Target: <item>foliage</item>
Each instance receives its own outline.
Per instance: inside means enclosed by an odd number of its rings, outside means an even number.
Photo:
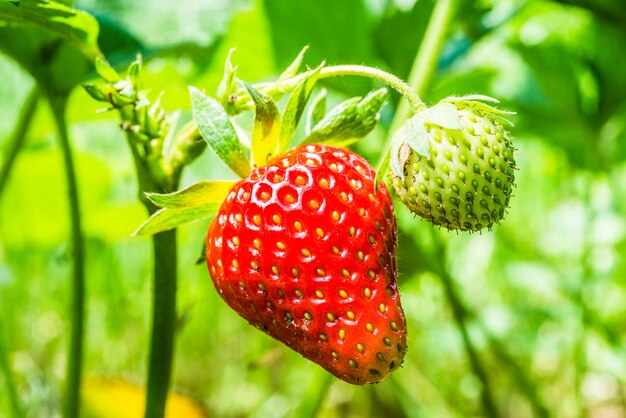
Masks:
[[[626,416],[626,330],[623,319],[626,302],[626,164],[626,67],[623,1],[486,0],[479,2],[463,1],[453,21],[431,82],[422,98],[428,105],[450,95],[485,94],[502,100],[501,108],[515,111],[513,132],[519,169],[508,215],[492,232],[468,235],[446,233],[412,217],[398,201],[400,286],[407,316],[409,349],[402,369],[382,384],[360,389],[329,378],[325,372],[257,331],[233,314],[214,291],[205,266],[195,266],[207,226],[206,220],[179,227],[179,267],[176,365],[173,377],[174,390],[194,394],[211,416],[230,417],[463,417],[468,416],[535,417]],[[73,7],[96,15],[101,34],[118,26],[117,37],[99,37],[98,46],[116,68],[132,62],[138,49],[144,52],[143,86],[154,100],[162,90],[161,105],[168,115],[178,110],[177,130],[191,119],[190,84],[214,97],[224,73],[223,63],[233,46],[238,76],[255,84],[277,79],[305,44],[310,44],[304,65],[365,63],[407,78],[433,6],[433,1],[228,1],[164,3],[75,0]],[[73,142],[86,248],[87,300],[85,374],[116,376],[143,383],[149,326],[150,252],[147,239],[129,236],[147,218],[137,196],[133,164],[115,112],[98,112],[102,107],[75,85],[96,76],[88,58],[72,44],[60,44],[46,29],[0,27],[0,72],[6,77],[0,88],[0,168],[5,164],[18,115],[33,85],[29,73],[56,91],[71,92],[66,113]],[[0,412],[0,416],[11,416],[10,375],[27,416],[59,416],[69,331],[67,281],[72,262],[66,241],[70,225],[54,121],[46,107],[39,105],[5,188],[0,191],[0,358]],[[376,164],[386,148],[398,96],[392,92],[389,104],[383,107],[379,126],[353,148]],[[380,87],[370,80],[318,80],[312,98],[324,86],[329,108]],[[180,173],[183,188],[201,179],[234,179],[232,171],[207,151]],[[254,127],[251,111],[234,117],[234,130]],[[17,48],[30,48],[37,61],[11,60]],[[302,112],[310,129],[324,120],[306,108]],[[0,1],[0,18],[15,2]],[[298,134],[303,139],[309,132],[302,122]],[[276,98],[277,108],[283,109],[287,101]]]

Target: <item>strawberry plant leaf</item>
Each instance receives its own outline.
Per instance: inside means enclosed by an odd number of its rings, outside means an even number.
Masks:
[[[388,91],[384,88],[369,93],[365,98],[357,97],[349,99],[341,103],[332,110],[316,125],[311,133],[305,139],[302,143],[324,143],[330,145],[345,147],[360,140],[372,130],[378,122],[380,109],[384,103]]]
[[[319,93],[315,96],[309,108],[309,112],[307,114],[306,126],[305,130],[307,137],[313,129],[313,127],[323,119],[326,113],[326,105],[327,89],[321,89]]]
[[[189,87],[190,95],[191,95],[193,116],[198,126],[199,132],[216,154],[223,161],[237,174],[242,177],[247,176],[251,169],[250,164],[245,154],[243,147],[233,126],[225,110],[219,102],[209,97],[194,87]]]
[[[151,235],[171,229],[190,222],[210,217],[215,214],[233,186],[236,181],[226,181],[214,180],[212,181],[200,181],[182,190],[169,194],[146,193],[146,195],[153,203],[162,208],[148,218],[132,235]]]
[[[297,125],[312,91],[319,77],[319,72],[324,65],[323,63],[308,74],[296,87],[289,98],[283,114],[283,122],[280,130],[279,139],[279,153],[285,152],[291,141]]]
[[[251,136],[251,145],[253,162],[255,166],[262,166],[266,164],[268,160],[274,157],[278,154],[278,136],[280,131],[281,121],[279,111],[274,102],[269,96],[263,95],[257,91],[254,87],[244,81],[244,85],[254,102],[256,110],[254,123]]]
[[[98,45],[98,37],[99,27],[95,18],[86,12],[80,11],[58,2],[50,0],[46,1],[38,0],[23,0],[18,3],[6,0],[0,0],[0,26],[6,25],[13,26],[34,26],[57,34],[75,46],[84,54],[92,59],[101,55]]]

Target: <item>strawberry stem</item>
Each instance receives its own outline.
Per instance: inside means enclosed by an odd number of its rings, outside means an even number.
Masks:
[[[67,102],[67,96],[49,97],[49,101],[58,132],[59,138],[59,143],[63,157],[66,178],[68,190],[71,233],[71,251],[73,262],[73,267],[71,287],[71,327],[70,344],[67,362],[67,376],[64,412],[65,418],[78,418],[80,414],[80,391],[82,376],[82,366],[84,349],[85,305],[84,239],[81,224],[81,217],[76,172],[67,127],[65,115]]]
[[[426,107],[414,89],[408,84],[395,75],[376,68],[359,65],[339,65],[337,66],[325,67],[321,69],[319,78],[326,78],[351,75],[356,76],[360,76],[377,80],[382,82],[393,88],[405,98],[414,112]]]

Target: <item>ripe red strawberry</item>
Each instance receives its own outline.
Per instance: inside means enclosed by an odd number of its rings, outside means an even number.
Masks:
[[[396,283],[396,224],[392,201],[384,183],[374,195],[375,172],[364,159],[348,150],[322,145],[307,145],[298,147],[252,171],[248,177],[235,185],[209,227],[207,238],[207,262],[211,276],[220,295],[236,312],[255,326],[321,366],[339,378],[353,384],[377,383],[402,364],[406,349],[406,327]]]

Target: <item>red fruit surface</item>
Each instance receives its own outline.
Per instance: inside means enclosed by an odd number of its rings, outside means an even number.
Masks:
[[[308,145],[298,147],[252,171],[249,176],[235,185],[210,225],[207,236],[207,264],[216,289],[229,306],[253,325],[321,366],[342,380],[355,384],[377,383],[402,364],[406,348],[406,326],[396,282],[396,223],[392,201],[384,184],[374,193],[375,172],[364,159],[349,150],[321,145]]]

